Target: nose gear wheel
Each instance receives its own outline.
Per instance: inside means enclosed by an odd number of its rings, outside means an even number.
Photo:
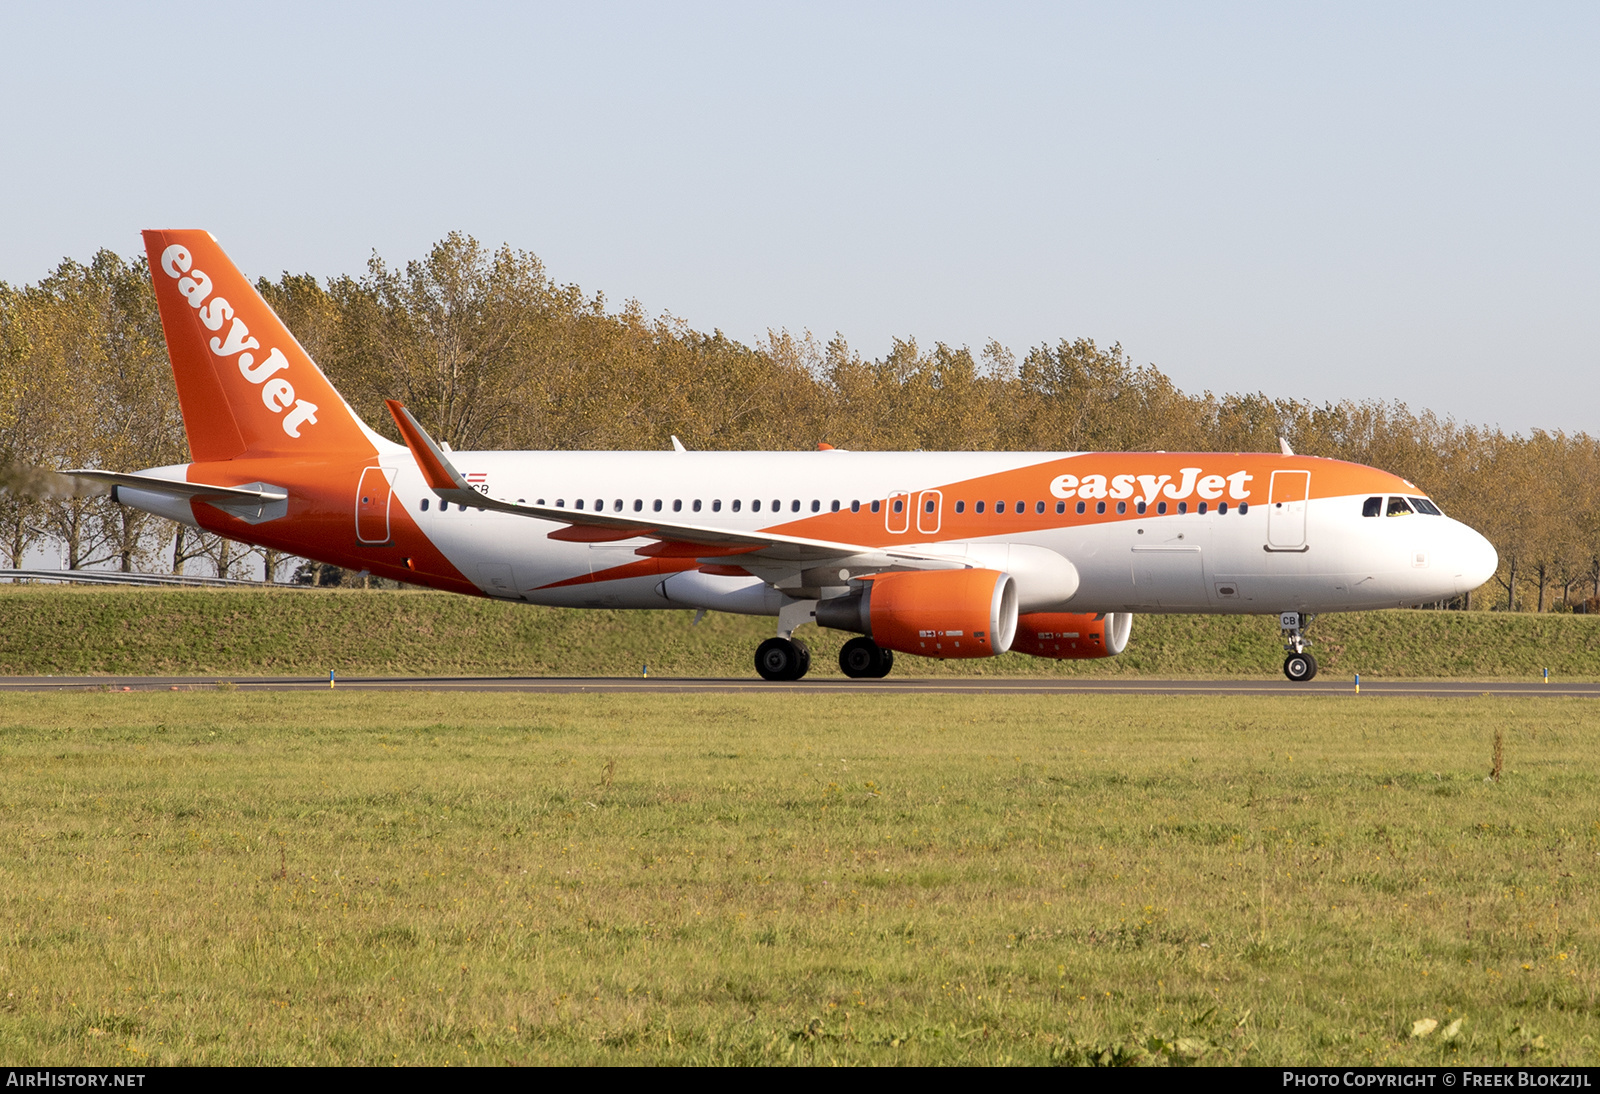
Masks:
[[[1317,663],[1311,653],[1290,653],[1284,661],[1283,670],[1286,677],[1293,682],[1306,682],[1314,678],[1317,672]]]

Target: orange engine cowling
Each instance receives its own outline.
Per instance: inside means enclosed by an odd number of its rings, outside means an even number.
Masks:
[[[1130,613],[1029,613],[1019,617],[1016,635],[1011,646],[1013,650],[1035,656],[1061,660],[1102,658],[1119,654],[1126,648],[1130,635],[1132,617]]]
[[[820,625],[868,634],[878,646],[896,651],[944,659],[990,657],[1009,650],[1018,620],[1016,583],[1009,574],[986,569],[890,572],[869,578],[864,592],[819,603],[816,619]]]

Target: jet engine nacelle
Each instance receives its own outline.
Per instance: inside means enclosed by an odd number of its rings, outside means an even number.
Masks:
[[[1034,656],[1062,660],[1103,658],[1119,654],[1126,648],[1131,630],[1132,615],[1128,613],[1028,613],[1020,616],[1011,649]]]
[[[885,573],[868,579],[863,592],[820,602],[815,615],[818,625],[866,634],[880,647],[900,652],[944,659],[991,657],[1010,649],[1018,618],[1016,584],[1011,575],[986,568]]]

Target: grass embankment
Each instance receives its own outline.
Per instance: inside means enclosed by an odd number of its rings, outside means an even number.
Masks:
[[[1591,708],[1577,701],[1043,698],[1026,697],[738,698],[215,693],[8,695],[0,718],[0,1057],[5,1064],[695,1062],[1596,1063],[1600,980],[1600,775]],[[1495,730],[1506,736],[1504,781],[1485,783]]]
[[[653,675],[750,677],[754,647],[774,630],[770,619],[713,614],[691,629],[688,611],[637,612],[564,610],[418,591],[161,590],[0,587],[0,675],[149,674],[398,674],[637,675],[647,663]],[[1394,611],[1324,616],[1313,626],[1314,650],[1325,674],[1389,677],[1532,678],[1547,666],[1560,678],[1600,677],[1600,617],[1488,613]],[[1120,657],[1088,662],[1053,662],[1017,654],[984,661],[936,661],[901,655],[896,675],[1046,675],[1277,676],[1283,657],[1274,617],[1140,616],[1136,617],[1130,646]],[[837,650],[850,635],[808,626],[797,633],[813,647],[813,674],[838,676]]]

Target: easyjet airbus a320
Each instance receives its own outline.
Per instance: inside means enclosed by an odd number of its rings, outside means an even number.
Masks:
[[[244,542],[440,590],[575,608],[692,608],[777,617],[777,633],[755,651],[755,670],[768,680],[795,680],[808,672],[810,655],[792,632],[806,622],[859,634],[840,653],[841,670],[853,678],[884,676],[896,652],[938,658],[985,658],[1012,650],[1055,659],[1098,658],[1122,652],[1136,611],[1279,615],[1289,678],[1307,681],[1317,670],[1302,630],[1314,613],[1393,607],[1457,596],[1483,584],[1497,569],[1496,551],[1478,532],[1442,514],[1418,487],[1382,470],[1328,459],[1243,453],[733,452],[453,452],[434,441],[400,403],[388,403],[405,445],[389,442],[359,419],[208,232],[186,230],[143,233],[193,462],[125,474],[92,469],[71,473],[112,486],[116,501]]]

